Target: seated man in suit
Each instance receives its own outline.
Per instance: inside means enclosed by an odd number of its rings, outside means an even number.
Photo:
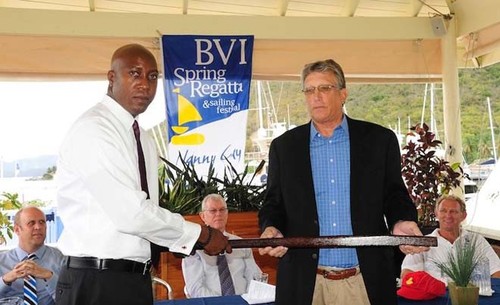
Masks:
[[[219,255],[219,257],[206,255],[202,250],[195,251],[194,255],[186,257],[182,261],[182,266],[183,276],[186,284],[185,291],[190,297],[199,297],[229,295],[233,294],[240,295],[246,293],[251,280],[255,274],[260,274],[261,272],[254,259],[251,249],[234,249],[232,253]],[[230,239],[236,239],[240,237],[225,232],[228,216],[228,211],[226,203],[223,197],[217,194],[209,194],[203,199],[201,208],[200,217],[206,225],[221,231],[226,236]],[[225,258],[229,267],[230,277],[224,280],[224,275],[218,275],[222,270],[221,264],[226,264],[220,261]],[[221,285],[229,285],[229,291],[226,291]],[[221,280],[225,282],[225,284],[221,284]]]
[[[17,235],[19,239],[18,247],[6,252],[0,253],[0,272],[2,279],[0,282],[0,299],[10,297],[18,297],[23,300],[24,278],[32,275],[36,281],[36,295],[31,295],[39,303],[23,303],[27,304],[50,305],[55,304],[55,291],[63,257],[62,253],[58,249],[44,245],[46,234],[46,218],[44,212],[38,208],[33,206],[29,206],[21,209],[16,213],[14,220],[14,231]]]
[[[408,273],[416,271],[425,271],[435,278],[447,283],[446,279],[434,262],[439,261],[446,257],[452,251],[454,243],[459,239],[471,239],[475,236],[477,245],[484,256],[488,258],[491,277],[500,278],[500,259],[486,239],[478,234],[461,229],[461,222],[466,219],[467,215],[465,202],[459,197],[451,195],[447,195],[439,198],[435,207],[435,212],[436,216],[439,221],[439,228],[435,229],[429,236],[437,237],[438,243],[438,247],[431,247],[428,252],[416,254],[408,254],[403,261],[402,266],[401,279]]]

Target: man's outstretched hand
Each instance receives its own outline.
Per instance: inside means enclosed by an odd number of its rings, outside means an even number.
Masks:
[[[230,243],[229,245],[228,239],[222,232],[216,229],[212,228],[208,226],[203,226],[198,240],[198,244],[202,246],[205,252],[210,255],[216,255],[221,254],[226,252],[231,254],[232,250]]]

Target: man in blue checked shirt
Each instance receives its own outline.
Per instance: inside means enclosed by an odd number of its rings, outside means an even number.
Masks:
[[[16,213],[14,220],[14,231],[18,237],[19,241],[18,247],[6,252],[0,253],[0,273],[2,276],[0,283],[0,299],[17,297],[23,300],[23,294],[24,278],[31,274],[36,280],[36,292],[38,300],[38,305],[50,305],[55,304],[55,291],[63,257],[62,253],[58,249],[44,245],[46,234],[46,218],[44,212],[38,208],[33,206],[29,206],[21,209]],[[34,253],[36,258],[31,259],[27,259],[28,255]]]
[[[348,95],[344,74],[340,65],[332,59],[306,64],[302,72],[303,91],[311,122],[288,131],[273,141],[270,145],[267,190],[264,204],[259,213],[259,223],[262,233],[261,238],[286,237],[311,237],[337,235],[367,236],[372,235],[422,235],[416,224],[417,215],[401,176],[400,153],[397,138],[392,131],[376,124],[355,120],[344,114],[343,108]],[[281,258],[278,265],[276,297],[276,305],[310,304],[319,305],[397,305],[396,280],[394,274],[394,249],[390,247],[370,247],[323,249],[289,249],[280,246],[259,249],[259,253]],[[416,253],[429,250],[423,247],[401,246],[403,253]]]

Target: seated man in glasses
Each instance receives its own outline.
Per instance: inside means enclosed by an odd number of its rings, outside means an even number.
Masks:
[[[254,275],[262,273],[255,261],[251,249],[234,249],[231,254],[223,254],[218,256],[209,256],[201,250],[196,251],[192,256],[185,257],[182,261],[182,268],[185,285],[185,292],[190,298],[197,297],[232,295],[241,295],[247,292],[248,287]],[[228,212],[227,205],[223,197],[218,194],[209,194],[202,201],[200,216],[202,220],[206,225],[219,230],[230,239],[236,239],[240,237],[228,233],[225,231],[228,218]]]

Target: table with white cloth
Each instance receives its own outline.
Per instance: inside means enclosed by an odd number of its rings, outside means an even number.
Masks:
[[[201,298],[183,299],[160,301],[155,302],[155,305],[249,305],[241,296],[225,296],[223,297],[209,297]],[[492,296],[480,296],[478,305],[500,305],[500,279],[492,279],[492,289],[495,291]],[[414,305],[418,304],[433,305],[446,305],[451,304],[451,300],[449,298],[447,293],[446,295],[432,300],[422,301],[414,301],[405,299],[401,297],[398,297],[398,305]],[[264,305],[274,305],[274,303],[267,303]]]
[[[249,305],[241,296],[237,295],[232,296],[208,297],[199,298],[183,299],[176,299],[172,300],[160,301],[155,302],[155,305]],[[274,303],[266,303],[263,305],[274,305]]]

